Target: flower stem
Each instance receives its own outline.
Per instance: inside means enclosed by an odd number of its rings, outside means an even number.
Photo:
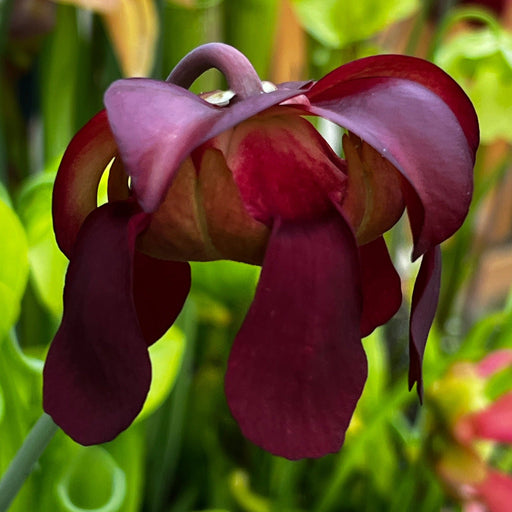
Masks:
[[[221,43],[208,43],[193,50],[180,61],[168,77],[166,81],[188,89],[195,79],[208,69],[216,68],[224,74],[230,88],[241,100],[264,92],[261,81],[253,66],[243,54],[229,45]]]
[[[33,467],[58,429],[57,425],[53,421],[51,417],[44,412],[27,436],[23,444],[0,481],[0,512],[7,511],[11,503],[15,498],[26,479],[29,475]]]

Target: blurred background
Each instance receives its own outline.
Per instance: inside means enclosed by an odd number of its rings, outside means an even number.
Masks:
[[[186,53],[202,43],[219,40],[234,45],[251,60],[262,79],[278,82],[319,78],[332,69],[359,57],[383,53],[401,53],[429,59],[450,73],[472,98],[480,120],[482,141],[475,170],[475,195],[470,213],[462,229],[443,246],[443,279],[439,309],[429,340],[424,364],[425,396],[423,407],[407,388],[408,311],[416,265],[410,264],[410,243],[407,224],[387,239],[404,282],[404,304],[393,320],[363,341],[369,360],[369,378],[340,453],[317,460],[290,461],[267,454],[244,439],[229,412],[223,392],[223,378],[231,343],[252,299],[259,269],[247,265],[223,262],[193,265],[193,289],[178,323],[151,350],[154,377],[149,399],[135,423],[112,443],[85,449],[58,432],[12,506],[12,512],[86,511],[119,512],[344,512],[349,511],[432,512],[510,512],[512,489],[512,451],[505,444],[512,436],[460,435],[462,425],[475,416],[485,425],[503,422],[512,428],[512,366],[512,293],[512,0],[357,0],[0,0],[0,474],[4,471],[41,412],[41,363],[62,315],[62,291],[67,261],[54,243],[51,215],[51,190],[60,157],[76,131],[102,107],[102,94],[112,81],[123,76],[145,76],[164,79]],[[194,82],[194,92],[224,88],[221,74],[211,71]]]

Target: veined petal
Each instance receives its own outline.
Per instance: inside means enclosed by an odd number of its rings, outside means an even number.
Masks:
[[[90,212],[97,207],[97,190],[102,175],[109,162],[115,155],[117,151],[115,141],[109,126],[105,109],[90,120],[73,138],[65,152],[56,177],[53,194],[53,221],[57,243],[66,256],[70,257],[75,240],[81,225]]]
[[[467,213],[472,193],[472,172],[478,136],[478,129],[473,107],[463,92],[451,79],[435,66],[413,58],[382,56],[356,61],[347,71],[344,66],[326,76],[305,93],[311,102],[311,107],[305,109],[339,124],[365,141],[397,168],[411,186],[404,190],[415,243],[413,257],[416,258],[447,238],[461,225]],[[435,85],[433,80],[427,77],[429,70],[434,77],[439,76],[441,85]]]
[[[409,371],[409,390],[417,382],[417,391],[421,401],[423,392],[422,369],[422,361],[429,331],[432,324],[438,303],[441,273],[441,252],[439,246],[435,246],[423,256],[419,272],[415,284],[412,298],[410,324],[409,329],[410,334],[409,351],[410,362]]]
[[[387,322],[399,309],[402,301],[401,282],[400,277],[394,267],[388,252],[384,239],[380,237],[359,248],[362,280],[363,298],[363,310],[361,322],[361,337],[369,335],[377,327]]]
[[[269,114],[253,118],[242,123],[233,130],[226,156],[227,163],[233,174],[246,208],[255,219],[268,225],[277,217],[288,220],[312,219],[334,211],[332,202],[341,204],[346,185],[345,164],[332,150],[311,124],[301,117],[294,115],[282,116]]]
[[[230,356],[226,377],[226,392],[229,405],[245,436],[271,453],[291,459],[320,456],[339,450],[367,375],[367,366],[359,332],[361,309],[358,254],[355,240],[349,227],[339,215],[319,221],[299,222],[275,220],[254,301],[236,338]]]
[[[133,202],[107,203],[90,214],[80,229],[69,266],[64,293],[64,313],[61,325],[50,347],[44,370],[43,401],[45,410],[68,435],[78,442],[85,445],[109,441],[130,425],[142,407],[150,385],[151,369],[146,342],[139,324],[133,297],[132,271],[136,237],[148,224],[149,216],[141,212]]]
[[[233,100],[229,107],[218,107],[210,104],[187,90],[169,83],[146,79],[134,78],[117,81],[110,86],[105,95],[105,104],[107,108],[109,121],[127,172],[132,177],[132,184],[139,202],[145,211],[152,212],[156,210],[163,199],[180,165],[192,151],[203,143],[245,120],[266,109],[300,93],[300,83],[294,88],[281,89],[239,101]]]

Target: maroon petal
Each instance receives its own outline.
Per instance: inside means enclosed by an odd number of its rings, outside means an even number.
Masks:
[[[306,94],[311,102],[310,112],[336,122],[368,143],[397,168],[409,183],[406,198],[415,244],[414,259],[450,236],[460,227],[467,213],[472,193],[472,174],[475,152],[478,141],[478,126],[473,107],[458,85],[434,65],[413,58],[393,56],[374,57],[339,68],[314,85]]]
[[[317,99],[336,96],[336,88],[340,82],[360,81],[358,87],[364,88],[364,80],[370,78],[395,78],[413,81],[427,88],[441,98],[449,107],[453,111],[465,134],[474,155],[479,143],[479,132],[478,121],[475,110],[467,96],[456,82],[442,69],[428,61],[415,57],[399,55],[378,55],[352,61],[334,70],[317,82],[307,96]]]
[[[71,256],[64,293],[64,314],[62,323],[50,347],[44,370],[44,409],[67,434],[81,444],[87,445],[109,441],[130,425],[142,407],[150,385],[151,369],[146,342],[140,328],[133,299],[132,271],[136,237],[147,225],[150,218],[133,203],[119,202],[107,204],[93,211],[82,225]]]
[[[360,290],[358,254],[352,231],[340,216],[319,221],[299,222],[279,220],[275,222],[265,257],[261,276],[253,303],[233,345],[226,375],[226,392],[229,405],[245,436],[269,452],[292,459],[321,456],[339,450],[367,375],[366,359],[360,339],[361,294]]]
[[[384,239],[381,237],[359,248],[362,277],[363,301],[363,310],[361,322],[361,337],[367,336],[377,327],[387,322],[398,310],[402,301],[401,282],[400,277],[394,267],[388,252]]]
[[[188,263],[160,260],[135,251],[133,283],[134,298],[137,315],[143,335],[148,345],[152,344],[162,336],[174,322],[181,310],[190,289],[191,281],[190,265]]]
[[[106,111],[102,110],[87,123],[73,138],[65,152],[56,177],[53,194],[53,220],[56,239],[62,251],[69,257],[77,235],[81,225],[87,216],[97,205],[97,190],[102,175],[106,167],[117,151],[115,141],[109,126]]]
[[[422,377],[422,361],[429,331],[432,324],[438,303],[441,274],[441,253],[439,245],[430,250],[423,256],[420,268],[414,288],[411,308],[410,331],[410,339],[409,348],[410,352],[409,381],[409,389],[411,389],[416,381],[418,394],[421,401],[423,392]]]
[[[246,209],[255,219],[267,225],[272,224],[272,219],[279,217],[283,220],[309,218],[317,218],[333,211],[333,203],[340,205],[346,186],[345,162],[336,155],[310,122],[296,115],[284,116],[266,114],[258,116],[239,125],[233,130],[225,156],[227,164],[231,170]]]
[[[132,183],[138,199],[144,210],[150,212],[155,210],[163,199],[182,161],[198,146],[217,135],[260,112],[300,93],[300,86],[281,89],[236,102],[228,107],[220,107],[214,106],[183,88],[164,82],[138,78],[119,80],[111,85],[104,96],[110,123],[126,170],[132,179]]]

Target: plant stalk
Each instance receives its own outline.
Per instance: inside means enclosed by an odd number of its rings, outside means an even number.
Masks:
[[[0,481],[0,512],[6,512],[16,496],[50,441],[58,430],[57,426],[49,415],[43,413],[27,436],[24,442],[15,457],[11,462],[7,470]]]

